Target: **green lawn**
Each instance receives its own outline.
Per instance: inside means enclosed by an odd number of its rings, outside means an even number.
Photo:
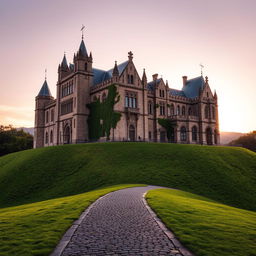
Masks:
[[[101,196],[112,191],[128,187],[136,186],[134,185],[119,185],[89,192],[77,195],[29,204],[19,206],[0,209],[0,256],[28,256],[35,255],[39,256],[48,255],[53,250],[64,233],[70,226],[80,215],[82,211],[86,208],[94,201]]]
[[[250,210],[256,210],[256,154],[248,150],[240,148],[191,145],[163,144],[155,143],[94,143],[91,144],[68,145],[28,150],[7,155],[0,158],[0,207],[11,206],[78,194],[102,187],[119,184],[128,184],[138,183],[167,186],[198,194],[226,204]]]
[[[149,191],[146,197],[149,204],[166,225],[171,229],[184,245],[198,256],[256,256],[256,212],[244,210],[220,204],[206,198],[189,193],[177,190],[161,189]]]

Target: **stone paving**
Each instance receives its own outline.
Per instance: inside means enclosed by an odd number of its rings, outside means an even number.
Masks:
[[[149,212],[145,206],[143,199],[143,194],[147,191],[156,187],[149,186],[147,187],[138,187],[125,189],[113,192],[96,201],[73,235],[70,241],[62,253],[61,256],[77,256],[88,255],[92,256],[105,255],[158,255],[183,256],[180,252],[168,238]]]

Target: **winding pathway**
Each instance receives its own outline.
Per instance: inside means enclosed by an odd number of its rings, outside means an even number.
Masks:
[[[185,256],[191,255],[174,237],[172,233],[168,231],[147,205],[142,195],[149,190],[159,188],[154,186],[138,187],[124,189],[107,194],[99,199],[89,207],[66,233],[59,244],[51,255],[55,256],[59,255],[63,256],[102,255],[156,255]]]

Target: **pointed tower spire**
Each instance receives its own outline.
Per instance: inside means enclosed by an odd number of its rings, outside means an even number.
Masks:
[[[61,63],[61,68],[68,69],[68,67],[65,51],[64,54],[63,59]]]
[[[112,75],[115,76],[119,76],[119,71],[117,65],[117,61],[115,61],[114,69],[113,70]]]
[[[80,46],[78,52],[78,56],[81,57],[88,57],[88,55],[84,42],[83,38],[80,44]]]
[[[46,78],[37,96],[48,96],[52,97],[50,90],[47,83]]]
[[[147,76],[146,75],[145,68],[143,69],[142,82],[145,87],[147,84]]]

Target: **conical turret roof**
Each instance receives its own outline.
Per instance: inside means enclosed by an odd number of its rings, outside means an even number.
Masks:
[[[79,51],[78,50],[79,54],[80,55],[84,57],[88,57],[88,55],[84,42],[83,38],[80,44]]]
[[[39,92],[38,96],[52,96],[46,80],[45,80]]]
[[[64,68],[68,68],[68,66],[66,56],[64,53],[63,59],[61,63],[61,67]]]

